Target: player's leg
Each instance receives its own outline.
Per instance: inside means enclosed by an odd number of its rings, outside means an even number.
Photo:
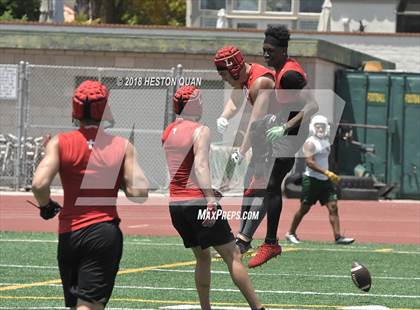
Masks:
[[[245,176],[244,185],[244,192],[241,210],[241,223],[239,232],[237,236],[237,244],[242,254],[246,253],[251,247],[251,241],[256,230],[262,221],[266,213],[266,209],[262,201],[262,198],[265,194],[266,181],[264,165],[265,165],[268,154],[267,144],[264,139],[261,139],[261,135],[264,133],[265,127],[264,121],[259,120],[252,123],[250,128],[252,151],[252,157]],[[245,212],[258,215],[257,219],[249,219],[245,216]],[[258,183],[262,181],[262,185]]]
[[[235,284],[239,289],[245,298],[252,309],[261,309],[262,306],[258,299],[256,295],[247,271],[242,263],[241,258],[241,254],[239,250],[235,245],[233,241],[223,245],[217,246],[213,246],[216,250],[221,256],[226,264],[230,273],[232,279]]]
[[[73,287],[77,287],[78,277],[77,278],[78,273],[79,255],[76,250],[72,246],[72,235],[75,233],[65,233],[59,234],[58,249],[57,256],[60,274],[64,296],[65,306],[70,308],[72,310],[76,310],[77,302],[77,297],[72,294],[71,289]]]
[[[73,289],[73,293],[78,299],[77,310],[100,310],[104,309],[110,298],[113,290],[117,273],[119,269],[119,264],[122,256],[123,242],[123,238],[118,221],[112,221],[94,224],[81,230],[78,242],[78,246],[83,254],[80,260],[78,275],[78,283],[77,287]]]
[[[295,214],[288,232],[286,234],[286,239],[291,242],[296,244],[301,242],[300,241],[298,237],[296,233],[297,229],[303,218],[309,211],[311,207],[310,205],[303,203],[302,202],[299,209]]]
[[[266,142],[265,135],[266,128],[265,119],[254,121],[251,125],[250,132],[252,151],[253,166],[254,170],[250,183],[246,188],[243,196],[264,196],[268,178],[266,166],[267,166],[267,160],[270,156],[270,145]]]
[[[76,310],[102,310],[104,309],[104,305],[100,303],[92,303],[79,299],[78,298],[77,306]]]
[[[329,221],[331,225],[335,239],[339,237],[340,235],[340,225],[338,211],[337,202],[335,201],[331,201],[326,204],[329,214]]]
[[[328,209],[329,215],[329,219],[333,232],[336,244],[347,245],[352,243],[356,240],[352,238],[347,238],[341,235],[340,222],[337,201],[337,193],[334,184],[329,180],[327,181],[322,181],[322,190],[320,193],[320,201],[322,205],[326,205]]]
[[[259,226],[263,219],[266,213],[261,197],[252,196],[248,196],[244,195],[241,210],[241,214],[240,229],[237,235],[237,244],[240,249],[242,254],[248,251],[251,247],[251,242],[254,234],[256,230]],[[254,156],[249,165],[245,176],[244,187],[244,194],[248,188],[255,171],[254,162]],[[250,217],[244,216],[248,214],[258,214],[258,218]]]
[[[243,223],[240,232],[237,237],[245,241],[251,242],[254,234],[264,218],[266,214],[266,210],[261,197],[252,197],[253,199],[247,214],[242,214],[241,220]],[[256,218],[253,216],[256,215]]]
[[[195,277],[195,282],[200,302],[201,309],[207,310],[211,309],[209,296],[210,292],[211,274],[211,257],[209,248],[205,249],[201,249],[198,245],[198,247],[193,247],[192,250],[196,258]]]
[[[207,246],[203,249],[200,245],[200,237],[203,230],[208,229],[203,227],[198,219],[198,211],[206,208],[206,199],[198,199],[181,202],[171,202],[169,208],[172,224],[181,237],[186,248],[191,248],[196,258],[195,281],[197,291],[202,309],[211,309],[210,304],[209,296],[211,277],[210,269],[211,265],[211,257],[209,249]]]
[[[342,235],[341,236],[340,223],[338,211],[337,201],[329,201],[326,205],[328,209],[329,213],[329,219],[333,232],[335,241],[337,244],[346,245],[353,243],[356,240],[353,238],[346,237]]]
[[[274,163],[269,181],[268,180],[267,192],[264,198],[264,202],[267,212],[267,231],[265,241],[259,248],[256,254],[248,263],[248,268],[253,268],[263,264],[272,258],[280,255],[282,250],[280,245],[278,244],[277,235],[277,231],[282,209],[282,198],[281,185],[286,175],[292,168],[294,164],[294,157],[292,158],[276,158]]]
[[[295,214],[293,219],[289,230],[285,236],[287,240],[295,244],[300,243],[300,240],[297,238],[296,231],[303,218],[309,211],[312,205],[316,203],[319,198],[319,190],[317,180],[308,176],[304,175],[302,179],[302,183],[301,204],[299,210]]]
[[[233,281],[243,294],[250,305],[252,309],[261,309],[261,305],[256,296],[246,270],[242,263],[241,258],[242,256],[238,246],[236,246],[235,241],[228,222],[223,218],[218,218],[215,225],[209,228],[203,228],[199,222],[195,228],[201,248],[206,249],[212,245],[225,262],[227,265]]]
[[[264,203],[267,209],[267,231],[265,241],[265,243],[272,244],[277,243],[277,231],[281,213],[282,209],[282,198],[281,185],[284,179],[287,174],[293,167],[295,159],[294,157],[290,158],[276,158],[268,184],[267,189],[267,194],[264,199]]]
[[[247,242],[250,242],[252,238],[250,238],[241,233],[246,225],[247,221],[243,219],[243,215],[245,212],[249,212],[254,199],[254,197],[247,197],[244,195],[242,200],[241,211],[241,216],[239,232],[237,236],[240,239]],[[251,158],[250,162],[247,168],[244,179],[244,192],[245,192],[247,188],[248,188],[254,173],[254,158]]]
[[[258,300],[247,273],[247,271],[243,265],[241,259],[242,256],[239,249],[235,244],[235,240],[228,222],[225,218],[222,217],[217,219],[213,227],[202,227],[202,220],[196,220],[193,226],[197,236],[200,245],[202,249],[206,249],[212,245],[220,255],[227,265],[233,281],[244,295],[252,309],[261,309],[261,305]],[[198,214],[198,210],[201,209],[206,208],[206,205],[197,205],[191,212]]]

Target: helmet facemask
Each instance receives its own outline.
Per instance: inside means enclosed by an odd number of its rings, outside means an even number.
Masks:
[[[322,115],[315,115],[312,119],[309,126],[310,134],[320,139],[326,139],[329,137],[330,133],[330,126],[327,118]]]

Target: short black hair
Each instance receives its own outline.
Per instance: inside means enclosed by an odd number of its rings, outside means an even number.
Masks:
[[[265,36],[271,36],[280,41],[288,41],[290,38],[290,33],[287,27],[283,25],[277,25],[275,26],[269,25],[266,30],[265,32]]]

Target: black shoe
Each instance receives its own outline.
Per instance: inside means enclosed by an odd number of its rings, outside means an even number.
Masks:
[[[335,243],[338,244],[343,245],[347,245],[351,244],[356,240],[353,238],[349,238],[342,236],[340,236],[336,238]]]
[[[243,240],[239,238],[236,238],[236,244],[240,250],[241,255],[242,254],[245,254],[248,250],[252,248],[250,240],[249,242]]]

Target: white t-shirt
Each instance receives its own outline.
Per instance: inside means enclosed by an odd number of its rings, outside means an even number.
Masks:
[[[314,159],[317,165],[322,168],[327,170],[329,166],[328,163],[328,159],[330,151],[330,143],[328,138],[322,139],[315,136],[310,136],[305,142],[309,142],[313,144],[315,148],[314,155]],[[307,166],[306,167],[304,174],[307,176],[313,177],[320,180],[328,180],[328,177],[323,174],[313,170]]]

